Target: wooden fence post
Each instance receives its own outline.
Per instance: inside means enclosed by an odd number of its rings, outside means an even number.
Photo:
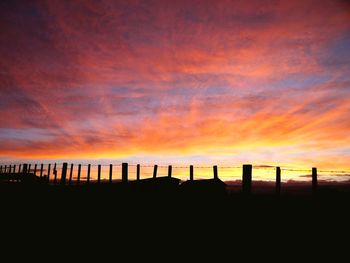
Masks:
[[[128,163],[122,163],[122,183],[127,183],[128,181]]]
[[[281,190],[281,169],[280,167],[276,167],[276,194],[280,194]]]
[[[34,167],[34,171],[33,172],[36,177],[37,165],[38,164],[35,164]]]
[[[7,169],[7,165],[5,165],[4,168],[4,173],[6,173]]]
[[[16,165],[14,165],[13,168],[13,173],[17,172],[16,171]]]
[[[54,184],[58,183],[57,182],[57,174],[56,163],[54,163],[53,171],[54,177]]]
[[[113,179],[113,166],[114,165],[110,164],[109,169],[109,183],[112,183]]]
[[[318,182],[317,179],[317,168],[313,167],[312,170],[312,189],[313,193],[316,193],[317,191]]]
[[[73,184],[72,183],[73,171],[73,164],[72,162],[70,169],[69,181],[69,185]]]
[[[140,164],[137,164],[137,165],[136,169],[137,167],[136,172],[136,179],[139,180],[140,180]]]
[[[154,165],[153,176],[153,178],[156,178],[157,176],[157,171],[158,165]]]
[[[252,177],[252,165],[244,164],[246,165],[243,165],[242,185],[242,189],[244,194],[249,194],[251,193]]]
[[[172,165],[169,165],[168,168],[168,177],[171,178],[172,176]]]
[[[2,173],[2,164],[0,167],[0,173]]]
[[[194,179],[194,170],[193,165],[190,165],[190,180],[193,181]]]
[[[31,164],[29,164],[28,167],[28,171],[26,172],[30,173],[31,169]]]
[[[216,165],[214,166],[213,167],[214,179],[218,179],[218,170]]]
[[[21,173],[21,163],[19,166],[18,173]]]
[[[44,164],[41,164],[40,171],[40,178],[44,177],[43,176]]]
[[[98,168],[98,172],[97,183],[99,184],[101,181],[101,166],[99,163]]]
[[[23,164],[23,173],[26,174],[27,172],[28,164]],[[6,165],[5,168],[6,170]]]
[[[51,169],[51,165],[49,162],[48,166],[47,179],[47,183],[50,183],[50,175]]]
[[[77,184],[80,184],[81,168],[81,164],[79,164],[78,167],[77,182]]]
[[[91,164],[88,164],[87,177],[87,181],[86,181],[88,185],[90,182],[90,176]]]
[[[60,183],[61,185],[65,185],[66,181],[67,169],[67,163],[65,162],[64,164],[63,162],[61,174],[61,179]]]

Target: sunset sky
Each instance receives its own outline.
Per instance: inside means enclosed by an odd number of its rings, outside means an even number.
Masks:
[[[66,160],[85,159],[111,159],[145,163],[227,164],[238,165],[244,163],[337,169],[350,169],[350,2],[342,0],[290,1],[178,1],[62,1],[29,1],[0,1],[0,161],[5,162],[28,159],[62,159]]]

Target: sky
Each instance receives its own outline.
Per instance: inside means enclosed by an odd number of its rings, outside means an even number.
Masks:
[[[258,165],[279,165],[289,167],[319,167],[325,169],[350,169],[350,2],[342,0],[290,1],[181,1],[86,1],[8,1],[0,1],[0,161],[5,162],[24,160],[126,160],[133,163],[160,163],[239,165],[246,163]]]

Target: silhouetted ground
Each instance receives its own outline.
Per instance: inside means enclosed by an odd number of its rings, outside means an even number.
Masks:
[[[174,261],[183,261],[184,253],[194,255],[197,261],[205,256],[207,252],[215,252],[213,260],[217,261],[221,257],[232,260],[242,255],[249,258],[268,253],[275,255],[279,252],[284,252],[286,257],[290,257],[288,253],[297,254],[294,250],[316,253],[325,245],[328,251],[335,243],[338,250],[343,244],[340,237],[346,237],[349,230],[349,212],[350,188],[346,186],[334,189],[321,187],[316,195],[311,194],[309,185],[284,186],[282,194],[278,196],[270,191],[271,185],[267,185],[265,191],[255,191],[250,195],[244,195],[234,186],[228,186],[228,195],[214,195],[206,191],[180,191],[178,187],[157,188],[151,182],[146,188],[120,184],[96,184],[76,186],[67,186],[40,184],[1,183],[0,188],[2,238],[12,247],[35,247],[31,251],[37,259],[44,249],[53,258],[67,258],[66,253],[76,253],[80,258],[89,258],[93,251],[102,255],[108,254],[117,259],[127,250],[129,259],[139,254],[145,260],[146,255],[151,255],[151,259],[159,257],[164,253]],[[317,244],[317,250],[310,249]],[[294,193],[300,190],[299,194]]]

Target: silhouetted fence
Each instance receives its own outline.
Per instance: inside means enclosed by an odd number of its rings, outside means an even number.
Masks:
[[[97,184],[104,183],[112,184],[116,182],[127,183],[130,181],[130,173],[129,169],[130,165],[128,163],[124,163],[117,165],[110,164],[108,165],[97,165],[97,180],[91,180],[91,172],[92,168],[91,164],[84,165],[80,164],[76,166],[72,163],[68,169],[68,163],[65,162],[61,164],[53,163],[53,168],[51,171],[51,164],[41,164],[38,172],[38,165],[34,164],[33,170],[31,164],[7,165],[0,165],[0,181],[8,180],[9,181],[20,181],[18,174],[23,176],[32,175],[41,179],[39,181],[51,184],[70,185],[74,184],[79,185],[83,182],[82,179],[84,178],[84,184],[97,183]],[[243,193],[248,195],[252,193],[253,172],[253,168],[256,169],[250,164],[244,164],[242,167],[241,188]],[[160,166],[156,165],[152,166],[146,165],[142,167],[153,168],[152,177],[154,179],[158,178],[159,166],[162,170],[167,168],[167,174],[163,176],[170,178],[173,176],[173,166]],[[276,194],[281,194],[281,168],[268,166],[269,169],[275,169],[275,188]],[[317,168],[313,168],[310,170],[299,170],[302,171],[311,171],[311,184],[312,192],[317,192],[318,185],[317,174]],[[189,167],[183,166],[174,168],[188,169],[189,181],[195,181],[194,166],[190,165]],[[131,166],[136,168],[135,173],[136,182],[141,180],[141,164],[131,165]],[[121,168],[121,177],[113,178],[113,166]],[[214,180],[219,180],[218,166],[212,166],[213,171],[212,175]],[[104,172],[109,176],[103,180],[102,176],[102,169],[109,170]],[[85,176],[82,175],[83,171],[82,167],[87,168],[84,172]],[[11,180],[11,175],[17,175],[12,178],[16,178],[16,180]],[[225,167],[229,168],[239,169],[239,167]],[[74,178],[74,169],[76,169],[76,175]],[[282,169],[288,171],[293,169]],[[198,167],[201,168],[211,168],[209,167]],[[294,169],[293,171],[299,171]]]

